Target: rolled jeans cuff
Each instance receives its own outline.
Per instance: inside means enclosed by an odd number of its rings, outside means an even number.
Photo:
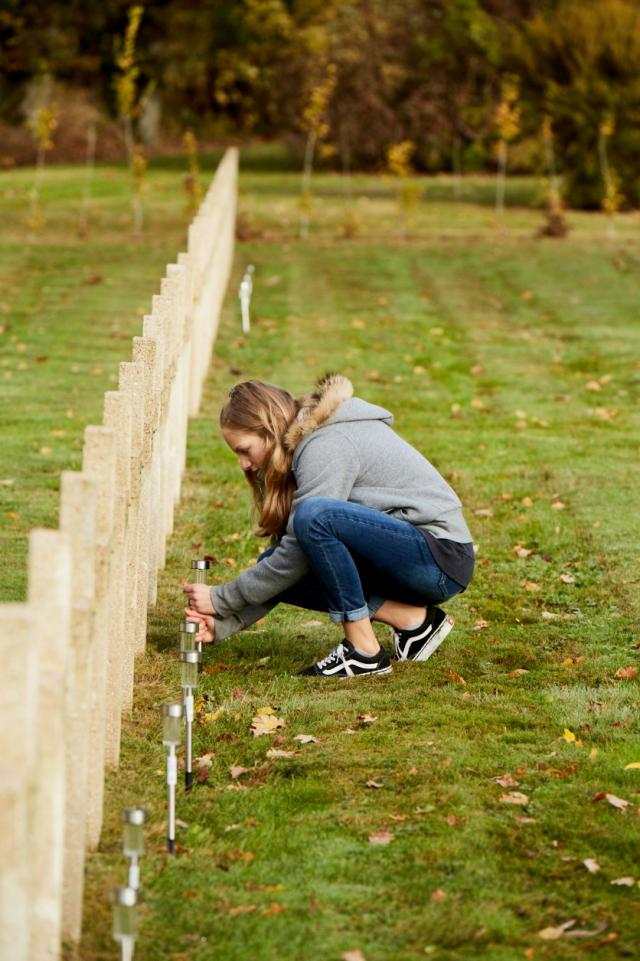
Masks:
[[[339,623],[357,621],[369,618],[370,614],[368,605],[361,606],[361,608],[351,611],[340,612],[329,610],[329,616],[332,622]]]
[[[367,605],[370,619],[373,619],[378,610],[383,604],[385,599],[374,595],[369,598]]]

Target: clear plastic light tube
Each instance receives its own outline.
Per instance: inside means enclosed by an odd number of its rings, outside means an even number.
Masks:
[[[191,569],[192,583],[199,584],[208,584],[208,573],[212,567],[211,562],[207,559],[195,559],[191,561]],[[197,642],[196,648],[202,655],[202,642]]]
[[[129,886],[113,887],[111,898],[113,906],[113,920],[112,933],[113,939],[119,942],[121,947],[121,961],[133,961],[137,922],[138,892]]]
[[[144,824],[147,819],[147,811],[142,808],[124,808],[121,812],[121,820],[124,824],[123,831],[123,852],[130,862],[129,866],[128,887],[138,891],[140,885],[140,873],[139,860],[144,852]]]

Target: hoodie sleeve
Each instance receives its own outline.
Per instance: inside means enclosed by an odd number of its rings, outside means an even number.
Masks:
[[[360,465],[357,453],[350,440],[335,426],[321,429],[306,441],[299,455],[294,458],[294,472],[297,483],[286,530],[275,550],[267,557],[226,584],[212,587],[211,596],[217,619],[223,621],[236,615],[242,620],[241,612],[246,608],[264,604],[301,579],[309,569],[309,564],[293,533],[293,518],[300,503],[309,497],[326,497],[347,501],[359,473]]]

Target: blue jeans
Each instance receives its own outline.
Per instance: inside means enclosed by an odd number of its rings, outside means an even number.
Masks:
[[[412,524],[376,510],[349,502],[315,496],[303,501],[294,515],[294,534],[310,563],[311,571],[279,596],[276,600],[313,610],[327,611],[334,622],[355,621],[373,617],[385,600],[393,600],[415,606],[425,606],[446,601],[463,589],[459,584],[447,576],[435,562],[425,538]]]

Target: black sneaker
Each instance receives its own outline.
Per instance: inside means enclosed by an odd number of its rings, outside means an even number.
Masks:
[[[427,610],[427,615],[424,622],[418,627],[410,630],[393,629],[393,634],[396,656],[398,660],[426,661],[435,651],[451,630],[454,624],[454,619],[439,608],[435,607]]]
[[[358,652],[347,639],[343,639],[327,656],[299,673],[300,676],[351,677],[378,674],[387,674],[392,672],[392,665],[383,646],[375,655],[369,656]]]

